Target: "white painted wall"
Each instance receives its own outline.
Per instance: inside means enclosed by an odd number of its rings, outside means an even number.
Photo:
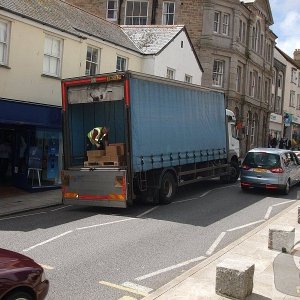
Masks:
[[[195,84],[201,85],[202,72],[198,64],[195,56],[193,52],[185,32],[181,32],[162,52],[155,56],[148,57],[144,59],[143,67],[142,72],[162,77],[166,77],[167,72],[167,68],[175,69],[175,79],[183,82],[185,78],[185,74],[192,76],[192,83]],[[183,48],[181,48],[181,41],[183,41]]]
[[[101,53],[100,62],[100,68],[99,72],[103,73],[116,71],[116,57],[119,55],[128,58],[128,69],[139,72],[141,72],[141,66],[143,57],[140,54],[97,39],[88,38],[84,40],[23,18],[1,11],[0,18],[11,22],[11,29],[9,49],[9,61],[7,67],[0,66],[0,97],[17,100],[56,105],[61,105],[61,78],[77,77],[85,75],[85,66],[87,45],[91,45],[100,49]],[[60,78],[52,78],[43,76],[44,39],[46,34],[53,35],[63,40],[62,74]]]

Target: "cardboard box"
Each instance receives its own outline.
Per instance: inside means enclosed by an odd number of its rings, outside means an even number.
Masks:
[[[122,143],[118,143],[116,144],[109,144],[106,148],[106,155],[111,156],[121,156],[125,155],[125,145]]]
[[[89,161],[91,160],[95,160],[93,159],[96,158],[101,157],[105,155],[105,150],[88,150],[87,152],[87,156]]]

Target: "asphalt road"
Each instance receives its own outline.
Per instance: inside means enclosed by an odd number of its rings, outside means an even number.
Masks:
[[[64,206],[34,211],[26,214],[0,218],[0,236],[1,246],[28,255],[44,266],[51,285],[47,299],[63,300],[68,299],[126,300],[141,299],[145,295],[158,288],[251,230],[293,203],[297,198],[298,185],[292,189],[288,196],[260,191],[242,192],[238,184],[224,186],[217,181],[209,181],[204,183],[182,188],[172,204],[163,206],[137,205],[126,210],[103,208]]]

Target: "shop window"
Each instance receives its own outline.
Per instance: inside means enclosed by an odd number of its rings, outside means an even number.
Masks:
[[[28,171],[27,176],[28,184],[32,186],[53,186],[61,184],[61,179],[60,174],[62,166],[62,138],[61,134],[58,130],[42,129],[37,129],[35,136],[30,142],[28,151],[29,155],[28,160]]]

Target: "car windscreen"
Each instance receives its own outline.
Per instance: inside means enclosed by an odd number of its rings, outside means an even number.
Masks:
[[[249,152],[246,156],[243,163],[244,164],[248,165],[250,167],[255,167],[268,168],[279,167],[280,165],[280,157],[278,154],[274,154],[263,152]]]

